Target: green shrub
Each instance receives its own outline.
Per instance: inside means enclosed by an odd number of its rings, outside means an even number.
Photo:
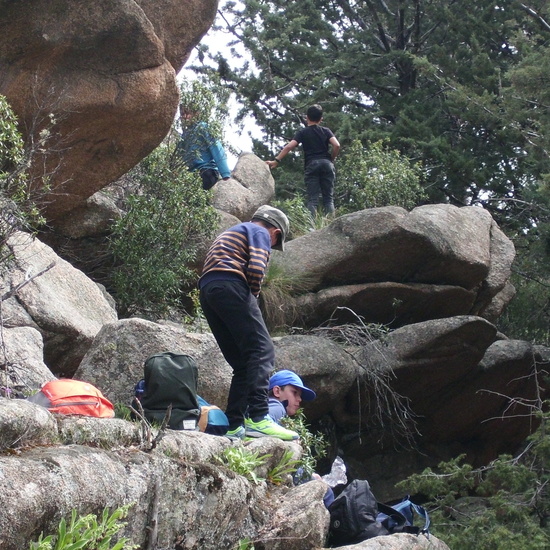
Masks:
[[[388,206],[400,206],[407,209],[411,209],[424,199],[425,195],[420,184],[421,169],[418,165],[413,164],[396,150],[387,149],[382,141],[372,143],[368,148],[364,148],[360,141],[355,140],[339,160],[337,180],[335,188],[335,204],[339,215],[369,208]]]
[[[151,318],[159,317],[174,309],[180,311],[184,308],[182,300],[195,286],[197,274],[193,267],[198,246],[203,239],[209,238],[218,225],[218,214],[209,204],[210,194],[202,190],[200,178],[197,174],[188,172],[178,160],[174,145],[168,143],[160,146],[137,166],[129,175],[137,184],[137,193],[129,198],[127,214],[115,224],[110,243],[115,262],[112,278],[114,293],[122,317],[137,314]]]
[[[464,461],[464,455],[438,466],[437,472],[429,468],[420,474],[416,474],[396,485],[408,493],[420,493],[430,500],[425,505],[430,511],[434,534],[454,550],[469,550],[476,548],[487,550],[515,549],[528,550],[542,550],[550,547],[550,532],[548,521],[550,513],[550,436],[547,432],[547,422],[550,417],[547,413],[542,415],[542,423],[536,432],[529,438],[526,448],[516,457],[502,455],[486,467],[475,469]]]
[[[318,459],[322,458],[326,455],[328,444],[322,434],[315,434],[311,432],[307,423],[303,410],[299,409],[295,415],[281,419],[281,424],[285,427],[298,433],[299,435],[299,440],[303,450],[302,456],[294,466],[301,469],[303,480],[309,480],[315,471]]]
[[[41,224],[43,220],[36,205],[30,198],[28,190],[28,160],[24,145],[23,139],[17,127],[17,119],[5,97],[0,94],[0,249],[13,232],[20,229],[28,229]],[[4,261],[4,254],[0,254],[0,261]]]

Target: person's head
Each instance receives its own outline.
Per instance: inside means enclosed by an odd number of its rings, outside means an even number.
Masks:
[[[259,221],[268,229],[272,240],[272,248],[280,250],[284,250],[284,243],[289,233],[289,222],[287,216],[279,209],[266,205],[264,205],[259,207],[253,215],[251,220],[252,222]]]
[[[316,104],[309,107],[306,113],[307,118],[312,122],[320,122],[322,119],[323,115],[323,111],[322,107],[318,104]]]
[[[300,407],[301,401],[310,401],[315,399],[316,395],[314,391],[304,385],[300,377],[292,371],[288,370],[282,370],[273,374],[269,381],[269,391],[271,396],[284,403],[288,415],[291,416],[295,414]]]
[[[194,80],[195,81],[182,83],[180,90],[180,119],[183,127],[186,128],[198,122],[205,122],[210,124],[212,113],[215,106],[215,98],[212,91],[207,88],[204,84],[198,81]]]
[[[187,128],[196,122],[200,121],[200,117],[197,111],[189,107],[182,104],[180,107],[180,120],[183,128]]]

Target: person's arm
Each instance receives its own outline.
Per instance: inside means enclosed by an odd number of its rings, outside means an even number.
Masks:
[[[211,144],[209,148],[212,157],[222,178],[227,180],[231,176],[231,172],[228,166],[226,154],[220,141],[217,140]]]
[[[278,155],[275,156],[273,160],[265,161],[271,169],[275,168],[286,155],[292,150],[298,146],[298,142],[293,138],[281,151]]]
[[[337,157],[340,151],[340,144],[336,137],[332,136],[329,141],[332,147],[331,148],[331,157],[333,162]]]
[[[266,271],[271,249],[271,238],[268,231],[264,227],[257,225],[255,228],[248,231],[248,241],[249,259],[245,275],[252,293],[256,297],[260,296],[261,286]]]

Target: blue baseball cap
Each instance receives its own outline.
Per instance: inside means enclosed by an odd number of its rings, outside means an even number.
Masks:
[[[289,384],[299,388],[302,390],[302,397],[303,401],[310,401],[316,398],[316,393],[304,385],[300,377],[292,371],[288,370],[281,370],[271,375],[269,382],[269,391],[275,386],[284,386]]]

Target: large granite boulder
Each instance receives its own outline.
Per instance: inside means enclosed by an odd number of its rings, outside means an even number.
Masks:
[[[108,399],[115,403],[130,404],[135,384],[144,376],[144,362],[150,356],[160,352],[169,351],[187,354],[194,358],[199,369],[199,382],[198,393],[209,402],[225,407],[231,376],[231,370],[221,354],[215,340],[211,334],[190,332],[178,325],[156,323],[136,318],[109,323],[104,325],[86,354],[75,373],[75,378],[88,381],[99,387]]]
[[[275,193],[275,183],[269,169],[263,160],[251,153],[243,153],[239,158],[229,180],[219,181],[213,189],[213,197],[212,204],[219,210],[232,215],[242,221],[249,221],[257,208],[261,205],[270,203]]]
[[[17,2],[2,0],[0,4],[0,93],[6,96],[18,117],[25,137],[37,139],[40,132],[45,129],[50,132],[45,147],[37,152],[31,168],[36,177],[47,176],[49,189],[42,199],[47,219],[55,220],[84,203],[88,197],[129,170],[157,146],[170,130],[178,104],[177,73],[183,66],[191,51],[212,24],[218,4],[217,0],[165,0],[161,2],[148,0],[129,1],[99,0],[94,2],[33,0]]]
[[[3,318],[3,326],[11,328],[27,327],[40,333],[42,341],[29,345],[18,352],[13,348],[14,357],[18,354],[20,367],[35,372],[43,360],[51,372],[59,376],[72,376],[102,326],[117,319],[116,311],[98,286],[70,264],[56,255],[51,248],[25,233],[19,232],[10,237],[7,246],[13,257],[8,269],[0,275],[0,285],[14,293],[1,303],[8,313]],[[20,375],[16,384],[34,384],[36,380]],[[32,337],[33,331],[26,331],[26,342]],[[43,355],[40,349],[43,344]],[[33,355],[35,348],[38,353]]]
[[[292,240],[285,247],[285,253],[273,253],[273,262],[285,273],[290,285],[294,286],[293,296],[282,307],[286,312],[282,325],[316,327],[330,319],[339,323],[354,322],[359,315],[364,321],[385,324],[396,327],[429,319],[468,314],[479,315],[494,322],[513,295],[509,279],[515,252],[513,244],[500,230],[488,212],[476,207],[459,208],[449,205],[438,204],[419,207],[409,212],[396,206],[363,210],[338,218],[326,228]]]

